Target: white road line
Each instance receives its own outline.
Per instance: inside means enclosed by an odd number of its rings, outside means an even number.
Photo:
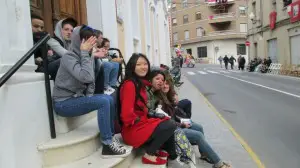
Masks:
[[[186,72],[190,75],[195,75],[195,73],[190,71],[191,72]]]
[[[221,70],[220,72],[229,74],[230,72],[225,71]]]
[[[199,71],[197,72],[203,75],[206,75],[207,73],[203,71]]]
[[[218,72],[207,70],[207,72],[215,74],[220,74]]]
[[[300,99],[300,95],[293,94],[291,93],[276,89],[266,86],[252,82],[241,79],[234,77],[222,74],[220,75],[237,80],[243,82],[254,85],[264,88],[274,91],[285,94],[291,96],[295,97]]]
[[[241,71],[240,71],[228,70],[231,72],[237,73],[241,73]]]

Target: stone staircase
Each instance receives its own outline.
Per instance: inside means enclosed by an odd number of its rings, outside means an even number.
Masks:
[[[55,122],[57,135],[57,139],[52,139],[46,142],[39,144],[37,148],[40,154],[42,161],[42,167],[47,168],[83,168],[87,167],[92,168],[127,168],[152,167],[163,168],[167,165],[161,166],[143,165],[141,161],[142,151],[130,150],[130,154],[126,157],[122,158],[113,158],[105,159],[101,157],[101,152],[102,150],[100,141],[98,125],[96,115],[96,111],[90,113],[83,116],[78,117],[68,118],[62,117],[55,115]],[[121,143],[123,143],[120,133],[117,136]]]

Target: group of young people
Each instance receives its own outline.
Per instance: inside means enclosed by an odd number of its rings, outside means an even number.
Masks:
[[[141,53],[133,53],[126,65],[125,72],[125,79],[117,86],[117,78],[107,83],[111,90],[118,95],[116,99],[109,94],[102,94],[97,92],[98,64],[104,67],[102,58],[106,57],[109,46],[106,40],[99,41],[99,32],[86,25],[78,26],[62,20],[56,27],[55,36],[48,44],[54,53],[60,53],[56,61],[58,62],[53,93],[53,97],[54,109],[57,114],[64,117],[71,117],[83,115],[96,110],[100,132],[101,142],[103,146],[102,151],[102,157],[124,157],[129,155],[131,151],[130,146],[137,148],[145,148],[145,153],[141,160],[145,164],[161,165],[167,163],[169,168],[190,167],[180,162],[178,152],[176,154],[174,133],[176,129],[181,128],[192,145],[198,145],[200,154],[202,159],[212,164],[216,168],[230,168],[231,166],[221,160],[205,139],[204,132],[201,125],[193,122],[189,123],[182,123],[180,117],[187,118],[191,118],[191,102],[185,99],[179,101],[172,82],[172,78],[168,72],[160,70],[151,70],[149,61],[145,55]],[[119,120],[122,138],[126,145],[121,144],[116,136],[115,126],[116,120]],[[158,105],[167,115],[156,115],[152,113]],[[53,43],[60,46],[65,50],[61,51],[55,48]],[[65,29],[71,29],[68,36],[64,34]],[[176,109],[181,109],[183,116],[179,116]],[[119,62],[118,58],[109,62]],[[111,67],[117,66],[110,63]],[[54,40],[58,41],[58,44]]]
[[[96,88],[96,90],[104,90],[104,94],[111,94],[115,91],[117,84],[117,80],[120,68],[120,65],[124,60],[115,56],[109,53],[110,43],[109,39],[103,37],[103,33],[99,30],[93,29],[95,35],[96,41],[94,49],[101,49],[105,51],[105,56],[95,56],[94,67],[95,65],[97,82],[102,84],[103,89]],[[53,36],[47,43],[49,49],[47,54],[48,66],[48,71],[52,79],[55,80],[60,65],[61,59],[67,52],[72,51],[72,35],[74,30],[77,25],[77,21],[72,18],[66,18],[57,22],[54,31]],[[44,23],[43,18],[36,14],[32,14],[31,16],[32,30],[34,38],[39,37],[43,34],[48,33],[44,31]],[[36,72],[44,72],[43,59],[39,49],[35,54],[35,62],[37,66]],[[100,68],[102,66],[104,72],[103,76],[99,76]],[[83,26],[87,29],[92,29],[88,26]]]

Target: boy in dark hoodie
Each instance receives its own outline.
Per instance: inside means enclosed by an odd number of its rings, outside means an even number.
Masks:
[[[69,51],[71,50],[71,35],[75,26],[77,26],[77,22],[75,19],[71,18],[68,18],[61,20],[56,24],[54,33],[54,37],[50,39],[47,43],[50,47],[53,52],[54,53],[47,53],[49,54],[48,59],[49,63],[48,68],[50,76],[51,74],[52,79],[55,79],[57,71],[59,67],[60,63],[60,58],[64,55]]]
[[[94,57],[99,58],[103,57],[106,53],[105,49],[95,49],[92,54],[93,49],[96,45],[96,38],[93,29],[87,26],[84,26],[75,28],[71,38],[71,45],[72,51],[68,51],[61,59],[60,66],[58,70],[53,91],[54,109],[57,114],[64,117],[73,117],[83,115],[96,110],[98,111],[98,125],[100,130],[101,141],[103,145],[102,154],[103,157],[123,157],[128,155],[131,153],[115,139],[113,135],[114,131],[115,105],[114,99],[111,96],[102,94],[94,94],[95,86]]]

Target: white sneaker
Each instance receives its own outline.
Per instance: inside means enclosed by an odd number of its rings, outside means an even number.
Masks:
[[[129,146],[125,144],[121,143],[118,137],[114,136],[112,140],[114,142],[120,147],[124,149],[128,152],[131,152],[133,148],[132,146]]]
[[[190,165],[184,163],[178,160],[180,159],[178,158],[174,160],[170,160],[169,158],[168,163],[168,168],[190,168]]]

